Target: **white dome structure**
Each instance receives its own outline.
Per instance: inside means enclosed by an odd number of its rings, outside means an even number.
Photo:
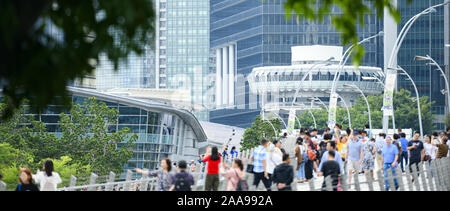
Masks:
[[[254,68],[248,79],[251,92],[260,95],[262,98],[261,102],[265,110],[279,110],[285,107],[291,108],[292,103],[296,90],[300,87],[296,102],[296,109],[305,110],[303,105],[309,98],[316,97],[328,102],[330,94],[326,92],[331,90],[335,75],[341,69],[341,74],[337,83],[337,93],[348,103],[352,105],[356,99],[360,96],[359,92],[353,88],[344,86],[344,84],[353,84],[360,88],[366,95],[372,95],[381,94],[384,89],[383,85],[374,80],[363,80],[363,77],[378,78],[383,79],[384,75],[381,68],[376,67],[358,66],[340,66],[339,63],[342,58],[342,52],[343,48],[338,46],[297,46],[292,48],[292,66],[271,66]],[[305,80],[301,84],[301,79],[309,73]],[[298,108],[299,105],[304,108]],[[319,108],[318,104],[315,108]]]

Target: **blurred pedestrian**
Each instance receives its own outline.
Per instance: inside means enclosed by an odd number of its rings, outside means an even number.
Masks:
[[[172,167],[171,160],[167,158],[163,158],[165,159],[162,159],[160,164],[161,166],[161,170],[147,171],[137,168],[135,170],[136,172],[141,174],[145,174],[149,176],[156,176],[158,179],[157,183],[158,185],[158,190],[161,191],[168,191],[170,188],[172,184]]]
[[[233,160],[233,164],[231,168],[227,163],[223,163],[222,167],[220,169],[221,175],[227,179],[227,187],[226,191],[247,191],[248,189],[246,181],[244,180],[245,176],[244,168],[243,166],[243,162],[239,159],[237,158]],[[244,190],[240,190],[239,188],[243,189]],[[246,183],[244,184],[241,183]]]
[[[181,159],[178,163],[178,173],[172,175],[172,185],[170,189],[168,190],[173,191],[191,191],[191,186],[194,185],[194,180],[192,175],[187,172],[186,173],[187,165],[186,161],[182,160]]]
[[[218,152],[218,148],[216,147],[209,148],[208,146],[207,152],[205,156],[202,161],[207,163],[207,174],[205,180],[205,191],[218,191],[219,183],[219,166],[221,161],[221,157],[219,153]]]
[[[273,176],[273,182],[277,184],[277,187],[279,191],[290,191],[292,190],[291,185],[294,179],[294,172],[293,168],[290,164],[290,158],[289,154],[284,154],[282,158],[283,162],[275,168]]]
[[[36,175],[32,176],[36,183],[41,185],[40,186],[40,190],[43,191],[56,191],[57,189],[57,185],[61,183],[62,181],[58,173],[54,172],[53,162],[50,160],[48,160],[44,162],[43,166],[44,172],[37,171]]]
[[[16,186],[16,191],[39,191],[39,188],[33,183],[32,179],[32,175],[30,169],[26,168],[22,168],[20,169],[19,178],[19,183],[17,187]]]

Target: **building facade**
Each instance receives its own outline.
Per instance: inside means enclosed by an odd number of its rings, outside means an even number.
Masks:
[[[199,155],[199,149],[205,147],[208,139],[202,126],[195,116],[191,113],[185,110],[175,108],[162,103],[146,100],[104,93],[89,89],[70,87],[68,89],[72,97],[73,104],[83,104],[87,98],[94,97],[100,102],[104,102],[109,108],[113,108],[119,110],[119,119],[116,125],[108,125],[108,130],[112,132],[120,130],[125,127],[129,128],[131,133],[138,135],[138,138],[133,149],[133,156],[124,167],[125,171],[121,175],[124,176],[127,170],[134,170],[134,168],[141,168],[154,169],[159,166],[161,158],[169,158],[174,161],[182,160],[196,160]],[[47,109],[40,114],[32,114],[41,121],[45,123],[47,131],[54,133],[57,137],[61,131],[58,122],[60,118],[60,113],[64,112],[68,114],[69,112],[60,105],[49,105]]]
[[[414,61],[414,56],[424,56],[429,55],[443,68],[446,63],[444,47],[445,41],[449,39],[448,27],[445,38],[445,15],[448,23],[448,5],[446,8],[442,7],[437,8],[435,13],[421,16],[414,24],[407,35],[401,48],[398,54],[398,64],[406,70],[410,74],[417,86],[420,96],[428,96],[430,101],[434,102],[432,108],[432,112],[435,116],[435,120],[433,124],[436,130],[443,130],[445,127],[443,120],[445,113],[446,98],[441,91],[446,88],[444,79],[439,71],[437,71],[435,66],[426,65],[427,62],[419,61]],[[408,4],[408,0],[396,0],[401,13],[401,22],[398,26],[398,32],[402,29],[404,25],[410,18],[431,6],[439,4],[443,2],[442,0],[426,0],[422,1],[416,0]],[[403,88],[410,90],[415,97],[414,87],[410,81],[406,80],[406,76],[398,75],[398,89]]]
[[[131,54],[128,58],[126,63],[120,65],[117,73],[113,69],[113,65],[108,61],[106,57],[101,57],[99,69],[97,67],[97,89],[104,90],[119,88],[132,88],[175,89],[189,90],[191,94],[191,103],[197,105],[202,105],[206,107],[213,102],[214,95],[209,93],[214,91],[211,80],[208,80],[209,74],[215,61],[210,59],[215,55],[210,53],[209,34],[209,28],[210,8],[209,0],[178,0],[174,1],[162,0],[153,1],[155,10],[157,15],[155,23],[155,42],[148,45],[143,55],[139,56]],[[201,120],[208,120],[208,112],[203,111],[195,113]]]
[[[291,65],[291,47],[302,45],[341,45],[340,33],[335,30],[331,23],[331,15],[341,14],[337,8],[332,8],[329,15],[325,15],[323,23],[317,21],[311,22],[304,19],[297,19],[294,15],[290,20],[285,19],[284,0],[268,0],[264,1],[244,0],[211,0],[211,47],[216,53],[216,76],[215,85],[216,89],[215,98],[216,110],[210,113],[210,121],[242,127],[249,127],[253,121],[255,115],[259,114],[261,101],[260,96],[251,93],[246,79],[254,67]],[[377,39],[365,44],[366,55],[363,61],[363,65],[378,67],[383,67],[383,56],[382,39]],[[360,38],[368,37],[376,34],[383,29],[383,21],[378,19],[376,14],[365,16],[365,26],[357,30]]]

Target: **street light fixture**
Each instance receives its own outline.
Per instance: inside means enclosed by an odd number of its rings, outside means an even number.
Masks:
[[[435,70],[439,70],[441,73],[445,81],[448,97],[447,95],[447,113],[450,113],[450,109],[448,106],[450,106],[450,88],[449,81],[444,71],[441,67],[433,58],[428,55],[426,57],[422,56],[415,56],[415,61],[431,61],[426,65],[435,66],[438,68]],[[450,0],[447,0],[448,3]]]
[[[423,137],[422,117],[420,106],[420,98],[419,93],[417,87],[415,83],[411,77],[404,69],[399,66],[398,68],[389,68],[387,69],[399,72],[403,72],[404,73],[399,73],[399,75],[404,75],[408,77],[409,81],[413,84],[416,94],[416,98],[418,111],[419,123],[421,137]]]
[[[319,101],[321,105],[322,104],[324,106],[328,113],[329,111],[329,109],[327,105],[321,100],[319,99],[321,98],[315,97],[310,97],[312,98],[308,98],[308,100],[313,101]]]
[[[368,101],[363,91],[357,86],[353,84],[344,84],[343,86],[345,87],[354,88],[360,92],[364,99],[366,103],[368,109],[369,125],[370,128],[369,128],[372,134],[372,128],[371,115],[370,106]]]

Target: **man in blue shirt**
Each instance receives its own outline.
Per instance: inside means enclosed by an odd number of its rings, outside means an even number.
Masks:
[[[391,137],[387,136],[389,137],[386,137],[386,144],[383,149],[382,152],[382,158],[384,177],[387,178],[388,176],[388,171],[392,171],[392,176],[396,176],[396,173],[395,169],[397,166],[398,155],[399,153],[397,147],[392,144]],[[390,187],[388,180],[385,180],[386,190],[387,191],[389,191],[389,187]],[[397,179],[394,179],[394,180],[396,191],[399,187]]]
[[[360,166],[362,161],[363,155],[363,147],[361,141],[359,141],[357,137],[360,135],[358,132],[353,133],[353,129],[350,129],[350,133],[349,140],[347,146],[346,162],[347,161],[348,161],[349,169],[348,175],[349,179],[348,184],[351,184],[351,181],[352,175],[354,172],[357,177],[360,170]]]
[[[328,161],[328,157],[329,151],[334,151],[334,159],[339,165],[340,173],[343,174],[344,170],[343,172],[342,158],[340,154],[336,149],[336,145],[334,141],[330,141],[328,142],[327,143],[327,147],[326,145],[327,150],[323,155],[320,163],[318,169],[318,173],[322,172],[322,167],[324,162]]]
[[[254,180],[253,185],[254,185],[256,189],[258,185],[261,180],[268,191],[270,191],[270,189],[271,183],[270,178],[267,172],[267,148],[270,143],[267,139],[263,139],[260,146],[254,151],[251,157],[254,166],[253,170],[254,174]]]
[[[402,172],[405,172],[404,167],[406,167],[408,164],[408,149],[407,151],[408,140],[406,138],[406,134],[402,132],[402,133],[398,134],[400,135],[399,143],[400,141],[402,148],[402,152],[400,152],[399,157],[400,162],[401,164],[401,168]]]

